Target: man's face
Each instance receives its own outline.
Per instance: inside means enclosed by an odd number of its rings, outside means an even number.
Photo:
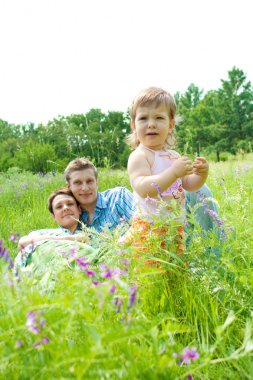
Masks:
[[[86,209],[87,206],[92,206],[96,204],[97,198],[97,188],[98,184],[94,173],[92,169],[83,169],[85,170],[80,170],[72,172],[70,176],[69,185],[68,183],[70,189],[76,198],[79,202],[82,208]]]

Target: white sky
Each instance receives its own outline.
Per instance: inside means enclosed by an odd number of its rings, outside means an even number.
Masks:
[[[227,79],[227,72],[235,66],[243,70],[253,84],[252,24],[253,0],[7,0],[0,0],[0,118],[11,123],[41,122],[46,123],[59,115],[67,116],[73,113],[85,113],[92,108],[101,108],[104,113],[109,110],[126,111],[133,98],[142,88],[153,85],[165,88],[173,94],[177,91],[184,93],[191,82],[205,91],[219,88],[221,84],[220,79]]]

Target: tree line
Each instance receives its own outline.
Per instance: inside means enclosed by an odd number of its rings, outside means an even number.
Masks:
[[[68,162],[76,157],[85,156],[89,158],[99,167],[107,167],[122,168],[126,167],[130,149],[125,142],[126,135],[130,133],[130,120],[129,111],[123,112],[110,111],[105,114],[99,109],[92,109],[84,114],[73,114],[66,117],[60,116],[50,121],[45,125],[29,123],[22,125],[14,125],[0,119],[0,171],[5,173],[11,166],[34,172],[62,171]],[[219,162],[223,153],[235,154],[239,152],[247,153],[252,151],[253,124],[253,89],[244,72],[234,66],[228,73],[227,79],[221,80],[221,87],[216,90],[211,90],[205,93],[192,83],[183,95],[178,92],[174,94],[181,120],[177,126],[177,151],[188,154],[200,154],[213,157]]]

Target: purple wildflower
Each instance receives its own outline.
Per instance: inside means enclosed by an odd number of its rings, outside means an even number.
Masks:
[[[102,272],[101,273],[101,277],[104,278],[111,278],[113,274],[113,270],[112,270],[108,268]]]
[[[37,325],[32,325],[32,323],[29,327],[28,325],[28,330],[34,334],[37,335],[41,334],[41,329],[40,331]]]
[[[30,311],[26,316],[26,325],[29,331],[36,335],[41,335],[45,326],[46,321],[45,320],[44,318],[39,318],[42,312],[41,311],[33,312],[35,311]],[[40,346],[44,344],[48,344],[50,341],[48,337],[45,337],[33,344],[33,347],[36,347]]]
[[[86,271],[85,269],[85,273],[89,276],[93,276],[92,277],[96,275],[96,272],[92,270],[87,269]]]
[[[158,193],[162,200],[163,197],[160,187],[157,183],[153,182],[150,184],[155,187]]]
[[[39,324],[43,329],[44,327],[46,322],[45,319],[41,319],[39,322]]]
[[[9,237],[9,240],[14,242],[17,243],[19,239],[21,236],[21,235],[15,232],[12,232]]]
[[[214,210],[208,210],[210,209],[206,210],[206,214],[207,213],[211,216],[214,221],[218,226],[223,237],[226,239],[227,237],[225,230],[222,228],[223,220],[219,219],[218,215],[217,214]]]
[[[129,302],[128,306],[131,307],[132,307],[135,301],[137,289],[137,285],[134,285],[134,286],[130,288]]]
[[[217,225],[223,237],[226,239],[227,237],[226,233],[223,227],[222,226],[224,223],[224,221],[218,217],[218,215],[215,211],[208,208],[208,206],[206,198],[200,191],[195,192],[198,196],[204,209],[204,211],[205,213],[210,215],[213,220]]]
[[[182,358],[184,363],[189,364],[191,360],[194,361],[198,359],[199,357],[199,353],[197,351],[196,347],[194,347],[191,349],[190,350],[187,346],[185,349],[184,347]]]
[[[116,279],[120,278],[122,273],[121,274],[121,269],[117,267],[113,270],[113,278]]]
[[[131,260],[129,259],[122,259],[121,262],[124,266],[129,266],[131,262]]]
[[[178,363],[178,365],[182,365],[183,363],[188,364],[190,364],[191,360],[194,361],[196,361],[199,357],[200,356],[198,352],[197,351],[196,347],[193,347],[191,350],[189,347],[185,347],[183,350],[182,354],[175,353],[174,352],[173,357],[177,358],[178,356],[180,359]]]
[[[131,260],[127,259],[122,259],[121,262],[123,266],[123,268],[121,274],[123,276],[127,276],[129,271],[128,265],[129,266],[131,262]]]
[[[4,241],[0,240],[0,257],[3,257],[6,261],[6,258],[8,258],[9,253],[5,247],[3,247],[3,242]]]
[[[19,348],[23,346],[23,342],[21,340],[17,340],[15,343],[14,348],[18,349]]]
[[[224,186],[223,185],[225,181],[225,180],[226,179],[222,178],[221,177],[220,186]]]
[[[48,337],[44,337],[41,341],[37,342],[36,341],[33,345],[33,347],[37,348],[36,347],[43,345],[41,344],[48,344],[50,341]]]
[[[78,247],[74,245],[70,247],[70,251],[74,254],[77,252],[78,248]]]
[[[122,270],[121,275],[124,276],[128,276],[129,270],[130,269],[126,268]]]
[[[96,274],[96,272],[92,270],[88,269],[90,262],[88,261],[86,261],[86,257],[77,257],[76,253],[74,252],[72,255],[72,256],[78,264],[81,270],[89,276],[95,276]]]
[[[46,322],[44,318],[39,318],[42,312],[41,311],[33,312],[35,311],[30,311],[26,316],[26,325],[29,331],[34,334],[37,335],[41,335],[44,328]],[[49,340],[48,338],[44,338],[39,342],[35,343],[34,346],[35,347],[41,344],[46,344],[50,341]]]
[[[114,283],[111,287],[109,291],[109,293],[113,294],[115,292],[116,288],[116,284]]]
[[[48,344],[50,341],[48,337],[44,337],[42,341],[44,345],[45,344]]]
[[[100,268],[102,270],[100,276],[101,274],[101,278],[119,278],[121,276],[121,272],[120,268],[111,269],[106,265],[101,263]]]
[[[26,325],[28,328],[28,330],[32,332],[32,333],[37,335],[41,333],[41,331],[38,326],[37,318],[37,314],[32,311],[30,311],[26,316],[27,320],[26,321]]]
[[[149,206],[151,207],[157,204],[157,199],[151,198],[148,196],[145,198],[145,201],[148,207]]]
[[[0,240],[0,258],[2,257],[5,261],[9,263],[8,269],[12,269],[14,266],[14,264],[12,258],[10,256],[9,251],[5,248],[7,247],[3,247],[3,240]]]
[[[114,305],[118,307],[117,308],[116,313],[119,313],[123,304],[123,300],[122,297],[116,297],[113,301]]]
[[[74,259],[76,260],[76,261],[79,265],[82,270],[85,268],[90,265],[90,262],[85,260],[87,259],[85,257],[81,257],[79,258]]]

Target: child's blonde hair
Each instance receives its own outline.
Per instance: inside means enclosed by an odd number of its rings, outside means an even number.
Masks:
[[[138,139],[134,130],[134,126],[137,109],[139,107],[153,105],[158,106],[163,103],[167,108],[170,121],[176,124],[177,119],[176,114],[176,105],[175,101],[173,97],[170,93],[166,91],[161,88],[155,87],[148,87],[150,88],[143,89],[136,97],[133,102],[130,110],[131,122],[132,133],[131,133],[126,137],[126,141],[131,147],[136,148],[140,143]],[[169,148],[174,146],[176,142],[175,137],[173,131],[175,130],[173,129],[171,134],[169,134],[165,142],[165,148]]]

